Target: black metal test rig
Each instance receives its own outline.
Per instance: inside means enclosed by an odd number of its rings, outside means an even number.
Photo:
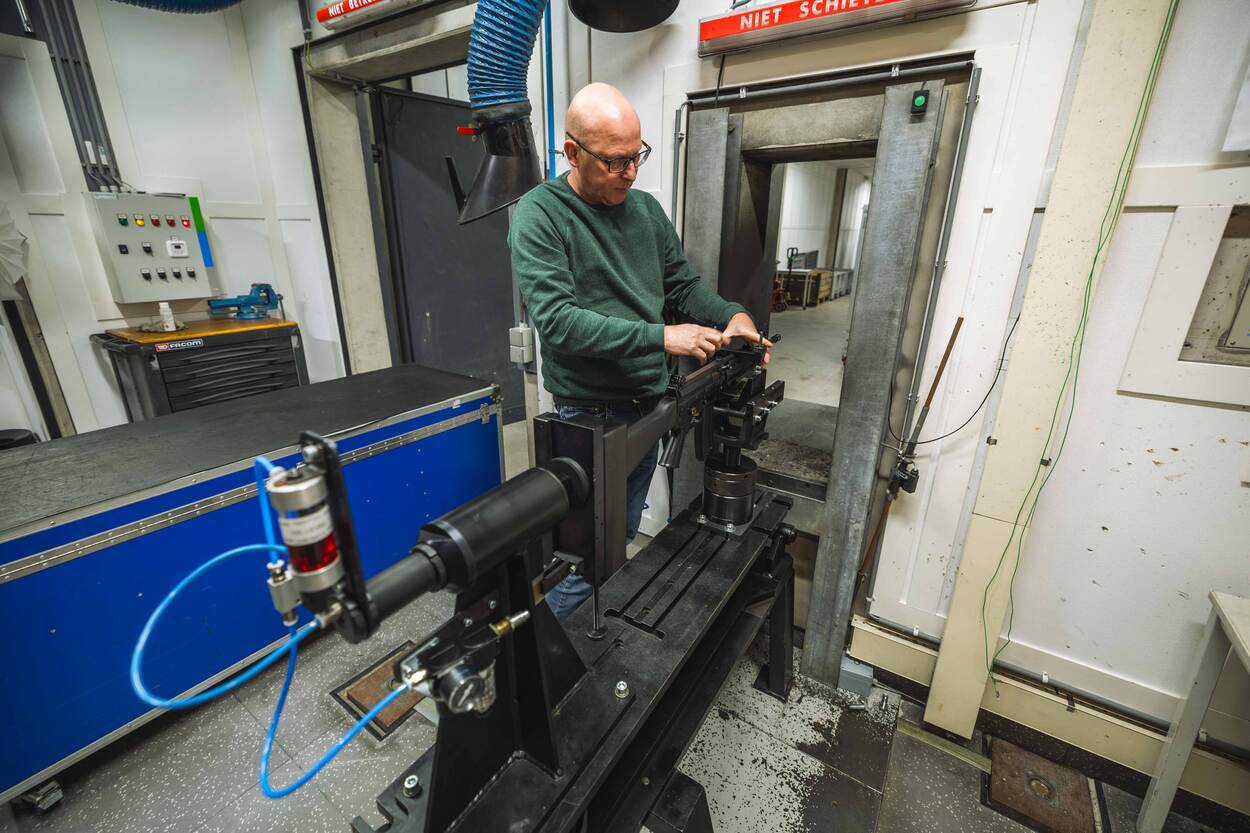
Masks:
[[[742,454],[764,440],[767,414],[783,398],[784,382],[766,383],[760,347],[722,351],[688,376],[675,375],[654,411],[629,426],[592,418],[537,417],[534,428],[537,465],[425,526],[409,556],[366,582],[363,578],[339,463],[331,443],[306,433],[301,439],[305,463],[291,471],[277,470],[267,486],[275,507],[293,522],[283,525],[291,565],[272,571],[270,583],[277,606],[289,619],[300,602],[353,643],[367,638],[384,618],[428,591],[447,589],[456,593],[455,614],[395,666],[395,677],[435,699],[440,713],[437,742],[381,792],[377,804],[388,821],[377,833],[628,831],[712,831],[704,789],[675,768],[737,660],[768,620],[768,662],[755,685],[784,700],[791,684],[793,565],[784,548],[795,533],[784,521],[791,504],[786,498],[755,489],[755,463]],[[669,437],[660,464],[676,464],[688,434],[694,434],[696,458],[705,465],[704,493],[631,560],[625,558],[625,482],[628,474],[662,437]],[[544,593],[573,569],[583,574],[595,589],[592,598],[562,628],[543,601]],[[376,833],[358,817],[355,833]]]

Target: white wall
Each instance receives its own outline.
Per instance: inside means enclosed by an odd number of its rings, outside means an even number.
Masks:
[[[311,380],[334,378],[344,371],[291,51],[301,38],[297,10],[292,5],[253,0],[224,13],[177,16],[104,0],[77,0],[77,11],[118,163],[127,182],[137,189],[177,191],[200,195],[216,260],[215,285],[228,294],[245,293],[253,282],[270,282],[284,295],[287,314],[301,323]],[[67,395],[77,428],[84,431],[125,421],[124,411],[109,366],[87,340],[92,332],[146,321],[155,305],[115,305],[80,202],[85,186],[73,149],[65,113],[41,43],[11,44],[0,61],[1,107],[12,177],[8,184],[29,220],[36,257],[45,261],[49,292],[34,298],[39,320],[65,342],[56,372],[83,395]],[[203,301],[175,304],[175,314],[188,319],[206,316]]]
[[[779,268],[786,268],[786,253],[790,247],[796,247],[800,253],[818,251],[817,265],[823,267],[830,266],[829,242],[838,167],[835,161],[788,163],[785,168],[780,221],[776,254]]]
[[[844,269],[851,269],[856,267],[859,257],[860,239],[865,216],[865,209],[868,205],[871,193],[871,175],[851,168],[847,174],[847,179],[838,238],[837,261],[833,268]]]
[[[1004,658],[1155,716],[1167,716],[1207,609],[1206,590],[1225,589],[1250,595],[1250,571],[1245,570],[1245,541],[1250,539],[1250,491],[1239,484],[1250,440],[1250,419],[1244,411],[1118,394],[1117,383],[1167,225],[1155,212],[1128,214],[1113,243],[1090,325],[1073,433],[1061,468],[1040,506],[1018,581],[1015,639]],[[994,373],[1039,205],[1043,206],[1064,117],[1064,85],[1082,23],[1082,0],[1004,4],[991,0],[964,12],[929,21],[735,54],[725,62],[723,87],[732,95],[736,84],[971,50],[984,73],[933,331],[948,333],[957,314],[967,317],[958,345],[934,404],[926,435],[956,428],[978,405]],[[872,612],[899,624],[939,638],[979,473],[978,455],[986,411],[952,439],[923,448],[921,489],[895,506],[886,531]],[[1236,92],[1250,59],[1244,4],[1235,0],[1183,3],[1137,165],[1245,164],[1244,156],[1219,152]],[[640,170],[639,185],[668,192],[674,156],[674,112],[688,91],[709,89],[716,83],[720,59],[700,60],[695,56],[697,19],[724,11],[723,1],[686,0],[666,25],[635,35],[593,34],[592,75],[620,86],[640,111],[646,140],[663,148],[663,164]],[[1240,727],[1224,725],[1240,742]]]

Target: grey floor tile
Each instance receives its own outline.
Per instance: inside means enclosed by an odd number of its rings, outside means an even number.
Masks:
[[[349,822],[339,808],[311,783],[291,795],[278,799],[270,799],[256,786],[231,803],[199,829],[196,833],[329,833],[349,833]],[[273,781],[279,786],[284,779],[280,775],[290,777],[291,767],[286,765],[281,773],[274,773]]]
[[[1109,821],[1109,833],[1136,833],[1136,821],[1142,802],[1140,798],[1107,784],[1100,784]],[[1175,813],[1170,813],[1162,833],[1217,833],[1214,829],[1198,823]]]
[[[102,756],[60,778],[66,794],[60,805],[41,817],[18,810],[18,830],[45,833],[133,833],[137,831],[193,831],[255,784],[262,740],[261,727],[238,701],[230,696],[178,716],[141,740],[123,741]],[[276,749],[273,761],[279,765],[289,759],[285,752]]]
[[[9,803],[5,803],[0,806],[0,833],[16,833],[19,829],[14,815],[13,806]]]
[[[278,743],[291,754],[297,753],[322,736],[332,732],[341,735],[355,722],[329,693],[410,638],[415,642],[438,627],[452,612],[453,598],[448,594],[436,594],[414,602],[388,619],[374,636],[362,643],[353,646],[331,632],[317,638],[300,651],[293,683],[284,711],[278,734]],[[239,692],[239,697],[258,721],[268,726],[286,668],[275,667]]]
[[[881,798],[880,794],[745,721],[713,709],[679,766],[681,770],[702,784],[707,793],[716,833],[826,833],[872,833]]]
[[[881,833],[1028,833],[1030,829],[980,804],[980,771],[942,751],[901,733],[895,734],[877,829]]]
[[[864,703],[861,699],[844,691],[831,689],[797,674],[788,701],[784,703],[755,689],[752,685],[760,665],[751,653],[739,660],[718,699],[718,705],[764,732],[850,776],[879,792],[883,789],[898,708],[896,697],[887,698],[882,691],[864,711],[849,711],[849,705]]]
[[[435,742],[436,730],[419,717],[412,717],[380,745],[370,737],[359,736],[336,757],[306,788],[317,786],[349,820],[358,815],[377,828],[384,820],[376,808],[376,796]],[[340,733],[331,733],[319,739],[296,756],[296,765],[302,774],[339,739]]]
[[[904,698],[900,704],[899,715],[900,718],[918,726],[923,725],[924,706],[911,700]]]

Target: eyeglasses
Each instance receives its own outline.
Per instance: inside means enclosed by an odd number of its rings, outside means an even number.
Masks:
[[[581,142],[570,134],[566,133],[567,137],[587,153],[605,164],[610,173],[618,174],[624,172],[632,162],[636,168],[641,167],[650,155],[652,148],[643,140],[642,149],[632,156],[613,158],[607,158],[589,149]]]

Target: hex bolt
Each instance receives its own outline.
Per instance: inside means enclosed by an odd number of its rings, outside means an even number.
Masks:
[[[489,610],[495,610],[498,606],[498,602],[495,600],[491,600],[488,605]]]
[[[627,682],[623,680],[616,682],[614,691],[616,698],[623,699],[630,697],[630,688]]]
[[[465,628],[473,626],[473,622],[472,618],[466,617],[463,621]]]
[[[412,798],[420,795],[422,788],[418,776],[414,774],[405,777],[403,784],[403,791],[406,797]]]
[[[702,524],[707,522],[707,516],[704,514],[699,514],[696,519],[698,523]]]

